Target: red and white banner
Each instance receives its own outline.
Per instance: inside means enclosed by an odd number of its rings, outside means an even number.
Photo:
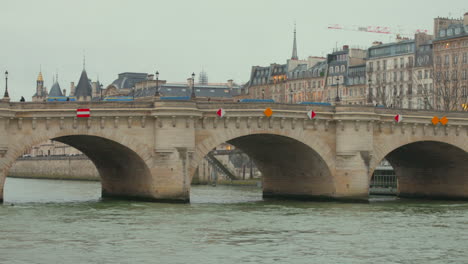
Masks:
[[[316,114],[314,111],[310,110],[307,114],[307,116],[310,118],[308,119],[312,119],[315,118]]]
[[[394,120],[398,123],[402,121],[403,117],[402,115],[398,114],[394,117]]]
[[[88,108],[86,109],[77,109],[76,117],[90,117],[90,109]]]
[[[222,118],[225,114],[226,113],[224,109],[222,108],[220,108],[216,113],[218,116]]]

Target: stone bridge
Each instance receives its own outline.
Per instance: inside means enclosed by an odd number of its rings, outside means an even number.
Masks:
[[[3,199],[3,187],[9,169],[18,157],[32,146],[50,139],[65,143],[82,151],[93,161],[101,176],[102,196],[159,201],[189,202],[191,179],[207,153],[225,141],[248,153],[263,174],[263,193],[265,197],[286,197],[306,199],[333,199],[364,200],[368,198],[369,183],[373,172],[380,161],[385,158],[393,165],[398,179],[398,192],[400,196],[438,198],[468,199],[468,112],[442,113],[353,106],[313,106],[263,103],[259,104],[178,101],[157,101],[153,102],[47,103],[0,103],[0,198]],[[76,108],[91,108],[91,118],[76,118]],[[431,118],[446,115],[449,120],[447,125],[432,125]],[[222,119],[215,114],[221,106],[227,113]],[[315,119],[310,120],[306,113],[313,108],[317,115]],[[392,118],[398,113],[404,116],[403,122],[397,123]],[[269,106],[273,111],[272,117],[266,117],[263,112]]]

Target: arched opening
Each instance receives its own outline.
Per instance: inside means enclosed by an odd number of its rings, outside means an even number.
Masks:
[[[143,159],[133,150],[115,141],[101,137],[84,135],[71,135],[56,137],[51,140],[61,142],[78,150],[82,153],[92,162],[96,168],[101,182],[101,197],[121,197],[137,199],[151,199],[154,195],[154,187],[151,172]],[[59,168],[61,162],[71,162],[65,155],[50,155],[44,158],[55,161]],[[68,164],[62,167],[69,169],[78,171],[85,168],[76,167],[72,167]],[[37,154],[43,153],[41,149],[36,149]],[[30,157],[30,154],[23,154],[23,157]],[[50,168],[49,172],[52,173],[55,168]],[[54,153],[49,149],[46,153]],[[70,153],[70,156],[75,156],[75,153]],[[61,149],[56,152],[62,152],[65,150]],[[8,191],[5,198],[8,200]],[[49,166],[55,166],[49,164],[55,164],[48,162]],[[37,166],[41,166],[39,160]]]
[[[401,197],[412,197],[442,199],[468,199],[468,152],[456,146],[441,142],[431,141],[420,141],[401,146],[388,153],[385,158],[390,163],[394,170],[398,183],[398,189],[397,194]]]
[[[261,177],[263,198],[276,197],[298,199],[317,199],[330,198],[334,192],[334,185],[329,167],[322,157],[314,150],[309,146],[295,139],[289,137],[271,134],[254,134],[234,138],[225,142],[244,152],[254,165],[252,167],[259,170]],[[248,177],[250,177],[250,167],[249,170]]]
[[[396,196],[398,188],[398,181],[393,168],[391,164],[384,158],[377,166],[373,172],[372,176],[370,180],[369,193],[371,195],[383,195]]]

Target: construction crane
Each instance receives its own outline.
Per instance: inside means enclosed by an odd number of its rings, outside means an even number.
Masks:
[[[393,34],[405,36],[411,36],[417,33],[428,33],[428,30],[422,29],[410,30],[410,31],[406,33],[402,33],[401,30],[396,30],[389,27],[373,26],[348,26],[337,24],[332,24],[328,26],[328,29],[340,30],[355,31],[372,33],[387,34]]]

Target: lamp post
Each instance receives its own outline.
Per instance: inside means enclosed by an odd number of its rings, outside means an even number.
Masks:
[[[373,104],[372,100],[373,94],[371,85],[372,81],[372,80],[369,76],[368,83],[369,88],[368,95],[368,101],[367,99],[368,104]]]
[[[5,71],[5,89],[4,98],[9,98],[8,87],[8,71]]]
[[[157,70],[155,74],[156,78],[156,88],[154,96],[157,97],[155,96],[160,96],[159,87],[159,73]]]
[[[266,99],[264,97],[265,93],[265,89],[263,87],[262,90],[262,99]]]
[[[293,101],[293,91],[290,87],[290,102],[292,105]]]
[[[103,99],[102,92],[103,88],[102,90],[103,85],[101,83],[100,86],[100,99],[102,102]]]
[[[191,99],[195,99],[196,98],[194,85],[194,81],[195,73],[192,73],[192,79],[191,84],[192,86]]]
[[[339,81],[340,79],[337,75],[336,79],[337,83],[336,94],[335,102],[338,102],[336,103],[340,102],[339,91]]]

